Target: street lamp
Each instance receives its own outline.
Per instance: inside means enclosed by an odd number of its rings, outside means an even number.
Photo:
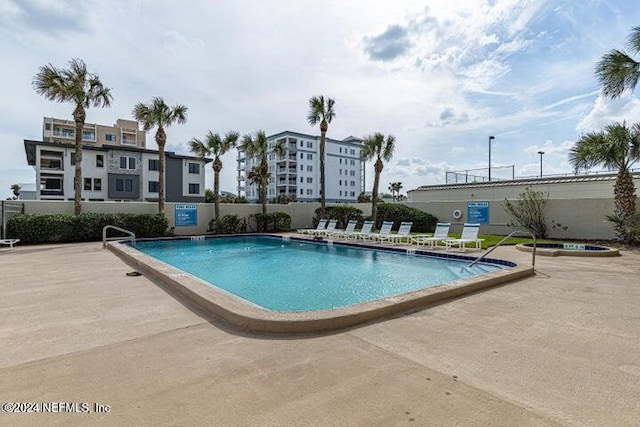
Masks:
[[[488,161],[489,165],[488,170],[488,180],[491,181],[491,142],[496,138],[493,136],[489,136],[489,150],[488,152],[489,156]]]
[[[538,153],[540,156],[540,178],[542,178],[542,171],[543,159],[543,155],[546,153],[543,151],[538,151]]]

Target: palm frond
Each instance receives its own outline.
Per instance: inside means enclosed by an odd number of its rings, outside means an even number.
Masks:
[[[640,26],[636,26],[638,27],[633,28],[629,37],[626,45],[630,52],[634,54],[640,54]]]
[[[640,75],[640,63],[636,61],[623,51],[614,49],[603,56],[601,60],[597,63],[595,73],[601,85],[603,94],[608,97],[617,98],[621,96],[625,91],[635,89]]]

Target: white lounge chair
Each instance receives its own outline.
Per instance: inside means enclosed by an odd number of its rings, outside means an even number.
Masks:
[[[450,239],[444,240],[446,250],[452,249],[455,244],[459,250],[463,251],[467,249],[466,243],[475,243],[474,249],[477,250],[481,249],[481,243],[484,239],[478,238],[480,224],[476,224],[464,223],[463,230],[460,238],[456,239]]]
[[[328,237],[336,238],[339,239],[354,232],[355,232],[355,228],[357,225],[357,220],[350,220],[344,230],[336,230],[330,233]]]
[[[19,242],[21,240],[19,239],[0,239],[0,245],[7,245],[10,247],[7,249],[12,249],[14,244]]]
[[[409,242],[411,228],[413,224],[412,222],[401,222],[400,226],[396,234],[391,234],[378,237],[379,242],[388,242],[391,244],[397,244],[401,243],[405,240]]]
[[[419,246],[422,245],[434,248],[438,247],[438,242],[442,242],[449,239],[448,233],[451,225],[450,223],[437,223],[435,230],[432,236],[417,236],[412,238],[411,242]]]
[[[354,240],[362,238],[364,240],[366,240],[366,236],[372,235],[373,222],[369,220],[363,222],[363,225],[360,231],[354,231],[350,233],[342,233],[342,237],[347,240]]]
[[[328,219],[320,219],[315,229],[298,229],[297,232],[301,234],[312,234],[313,232],[326,229],[328,223]]]
[[[338,220],[329,220],[325,229],[319,230],[315,230],[310,233],[314,236],[327,236],[331,233],[336,231],[337,221]]]
[[[366,239],[364,240],[381,241],[381,238],[385,238],[386,236],[390,235],[393,227],[393,221],[384,221],[378,233],[372,233],[364,238]]]

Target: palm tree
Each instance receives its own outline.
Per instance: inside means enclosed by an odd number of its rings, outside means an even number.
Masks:
[[[392,157],[395,146],[395,137],[391,135],[385,136],[381,133],[377,132],[372,135],[366,136],[363,142],[363,147],[361,151],[361,156],[362,160],[367,161],[377,158],[374,164],[374,181],[372,193],[372,215],[374,224],[376,224],[377,216],[376,210],[378,198],[378,191],[380,175],[384,167],[383,160],[388,162]]]
[[[325,193],[325,156],[326,134],[329,125],[335,116],[334,106],[335,102],[332,98],[325,99],[323,95],[318,96],[313,96],[309,101],[309,112],[306,118],[312,127],[319,123],[321,134],[319,151],[320,173],[320,196],[321,205],[319,214],[321,218],[324,217],[326,200]]]
[[[71,102],[75,104],[73,115],[75,123],[75,164],[74,187],[74,214],[78,216],[81,212],[81,200],[83,184],[82,179],[82,132],[86,117],[86,111],[90,106],[99,107],[109,107],[113,99],[110,89],[105,87],[97,74],[89,73],[84,62],[79,59],[72,59],[69,63],[69,69],[58,68],[50,64],[40,67],[32,82],[35,91],[49,100],[60,102]]]
[[[141,102],[135,105],[132,113],[135,119],[142,123],[143,129],[147,131],[154,127],[157,127],[155,138],[158,148],[159,158],[158,168],[159,174],[159,190],[158,211],[164,214],[165,194],[164,190],[165,176],[165,145],[167,139],[165,129],[175,123],[182,124],[186,122],[187,118],[187,107],[183,105],[178,104],[170,108],[161,97],[154,97],[148,105]]]
[[[249,157],[256,157],[260,159],[260,164],[253,168],[247,177],[250,182],[254,184],[258,184],[259,190],[259,198],[262,205],[262,213],[266,215],[266,196],[269,173],[268,160],[269,147],[266,135],[264,131],[261,130],[256,133],[255,139],[248,134],[244,135],[241,144],[241,150],[245,152]],[[285,151],[281,143],[277,143],[273,148],[273,152],[280,155]]]
[[[635,88],[640,77],[640,62],[635,60],[628,54],[621,50],[614,49],[605,54],[597,64],[595,73],[601,85],[603,93],[606,96],[614,99],[619,97],[627,90],[633,91]],[[632,54],[640,54],[640,26],[633,28],[627,42],[627,46]]]
[[[392,182],[394,183],[390,183],[388,188],[390,192],[391,191],[392,195],[392,199],[394,202],[400,200],[400,190],[402,187],[402,183],[400,182]]]
[[[18,200],[20,195],[20,192],[22,187],[18,184],[14,184],[9,188],[11,189],[14,196],[14,200]]]
[[[636,193],[630,168],[635,162],[640,160],[640,123],[628,128],[625,123],[615,123],[605,127],[603,131],[590,133],[582,136],[571,149],[569,155],[569,162],[576,168],[588,168],[598,165],[602,165],[610,169],[617,169],[618,173],[614,187],[614,213],[607,218],[613,222],[618,236],[624,239],[628,239],[627,224],[636,211]]]
[[[204,142],[194,137],[189,143],[191,152],[203,159],[206,156],[213,156],[214,160],[212,165],[214,173],[214,188],[213,195],[215,217],[216,221],[219,217],[219,180],[220,172],[223,166],[220,157],[236,147],[237,142],[239,138],[239,134],[234,131],[229,131],[223,138],[217,133],[209,131],[205,137]]]

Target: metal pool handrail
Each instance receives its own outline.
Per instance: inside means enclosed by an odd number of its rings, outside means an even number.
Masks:
[[[536,245],[536,236],[532,233],[528,231],[523,231],[517,230],[512,232],[491,248],[488,251],[481,255],[475,260],[469,264],[469,268],[470,267],[477,263],[507,240],[509,238],[517,234],[522,234],[530,236],[533,238],[532,262],[532,266],[535,270]]]
[[[115,226],[111,225],[107,225],[102,229],[103,244],[103,248],[106,248],[106,242],[109,241],[126,239],[130,239],[135,246],[136,237],[134,232]],[[128,235],[128,237],[119,236],[107,238],[106,233],[108,229],[114,229]]]

